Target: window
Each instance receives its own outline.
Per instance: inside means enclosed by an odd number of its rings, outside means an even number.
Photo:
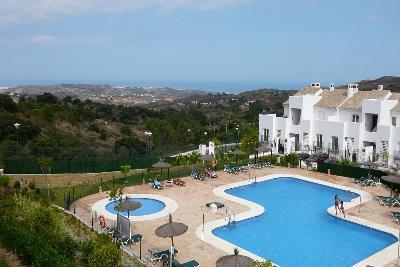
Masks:
[[[261,140],[265,142],[269,140],[269,129],[265,129],[264,127],[263,132],[264,130],[263,140]]]
[[[339,146],[338,141],[338,137],[336,136],[332,136],[332,150],[334,151],[338,151]]]
[[[397,118],[396,117],[392,117],[392,126],[396,126],[397,122]]]
[[[321,148],[322,148],[322,134],[317,134],[316,137],[316,147]]]
[[[357,114],[353,114],[352,117],[352,122],[357,122],[358,124],[359,120],[359,115]]]

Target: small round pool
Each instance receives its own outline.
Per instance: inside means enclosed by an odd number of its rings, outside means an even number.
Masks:
[[[166,207],[165,203],[159,200],[148,198],[129,198],[129,200],[137,202],[139,202],[143,205],[140,208],[134,211],[130,211],[129,214],[131,216],[140,216],[152,214],[156,213],[162,210]],[[117,200],[108,203],[105,207],[106,211],[107,211],[113,214],[117,214],[117,212],[114,208],[118,202]],[[128,212],[120,212],[121,215],[128,216]]]

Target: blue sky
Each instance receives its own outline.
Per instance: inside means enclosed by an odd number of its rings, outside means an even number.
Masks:
[[[386,75],[400,75],[400,0],[338,0],[332,1],[310,0],[114,0],[21,0],[0,2],[0,83],[35,82],[104,82],[203,87],[268,87],[272,86],[297,87],[315,81],[338,84]]]

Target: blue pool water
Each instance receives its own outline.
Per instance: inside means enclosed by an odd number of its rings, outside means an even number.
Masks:
[[[397,241],[394,236],[333,217],[327,213],[326,209],[334,204],[334,196],[338,195],[346,202],[350,197],[349,192],[289,177],[282,177],[276,179],[226,190],[226,193],[257,203],[265,208],[265,213],[257,217],[238,222],[230,226],[219,227],[213,230],[214,235],[264,258],[269,259],[281,266],[350,266],[370,256]],[[359,197],[354,193],[351,198]]]
[[[131,201],[134,201],[142,203],[142,206],[138,209],[134,211],[129,212],[130,217],[131,216],[139,216],[152,214],[160,211],[165,208],[165,204],[161,201],[155,199],[145,198],[130,198]],[[105,207],[107,211],[111,213],[116,214],[117,212],[114,208],[117,203],[117,201],[111,201]],[[122,215],[126,216],[129,214],[126,212],[121,212]]]

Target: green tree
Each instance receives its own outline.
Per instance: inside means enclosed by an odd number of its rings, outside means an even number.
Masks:
[[[257,127],[246,131],[241,139],[241,149],[246,152],[251,153],[253,153],[255,148],[256,148],[258,141],[258,131]]]
[[[112,242],[111,238],[105,234],[100,234],[95,241],[94,244],[93,250],[89,257],[89,267],[100,266],[122,266],[121,257],[121,252],[119,243],[117,241],[116,243]]]
[[[131,171],[132,167],[132,166],[128,164],[123,164],[125,165],[121,165],[120,168],[121,173],[123,174],[125,179],[125,183],[129,182],[127,180],[127,176],[130,171]]]
[[[37,159],[37,163],[43,174],[45,175],[46,179],[47,187],[47,191],[48,201],[50,201],[49,184],[48,178],[48,174],[51,172],[51,168],[53,164],[53,159],[48,157],[40,157]]]

